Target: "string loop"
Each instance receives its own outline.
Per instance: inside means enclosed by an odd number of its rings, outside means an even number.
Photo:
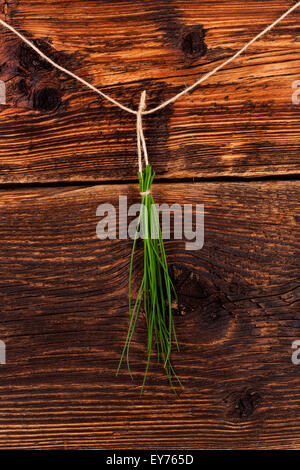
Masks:
[[[146,91],[144,90],[141,95],[140,102],[137,114],[136,124],[137,132],[137,143],[138,159],[139,173],[142,174],[142,152],[144,155],[145,165],[148,165],[148,155],[146,143],[144,135],[142,119],[142,115],[145,109],[146,105]]]

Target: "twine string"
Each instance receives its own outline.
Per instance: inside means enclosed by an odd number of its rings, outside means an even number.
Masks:
[[[148,165],[148,155],[146,143],[144,135],[142,119],[142,115],[145,109],[146,105],[146,91],[144,90],[141,95],[140,100],[139,108],[138,108],[136,121],[137,137],[138,164],[139,168],[139,172],[141,175],[142,171],[142,154],[144,155],[145,165]]]
[[[137,140],[138,158],[139,174],[142,178],[142,172],[143,168],[142,161],[142,155],[144,155],[145,166],[149,164],[148,159],[148,155],[146,143],[144,135],[143,127],[142,122],[142,115],[146,107],[146,91],[144,90],[141,95],[140,102],[137,114]],[[148,190],[140,192],[140,195],[143,197],[150,195],[152,190],[148,189]]]
[[[29,40],[19,32],[12,26],[0,18],[0,24],[11,31],[36,52],[40,56],[54,67],[78,81],[121,109],[131,114],[136,115],[137,141],[137,145],[139,172],[142,172],[142,152],[144,155],[145,164],[148,165],[148,154],[143,129],[142,120],[142,116],[154,113],[177,101],[182,96],[192,91],[199,85],[222,69],[227,65],[233,61],[249,48],[252,44],[262,37],[279,23],[287,16],[300,6],[300,0],[290,8],[276,20],[257,35],[245,45],[240,50],[189,86],[177,94],[153,108],[146,110],[145,107],[146,91],[142,92],[138,110],[131,109],[103,92],[88,82],[69,70],[61,66],[51,59]]]

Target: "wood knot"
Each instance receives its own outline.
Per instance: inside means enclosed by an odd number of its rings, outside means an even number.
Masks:
[[[182,50],[187,57],[195,59],[202,57],[207,53],[207,46],[205,43],[205,31],[202,25],[198,25],[196,26],[192,26],[185,30],[182,34],[181,46]]]
[[[60,106],[62,99],[61,86],[62,82],[59,77],[55,68],[40,56],[26,44],[25,44],[18,39],[14,38],[9,42],[5,42],[1,47],[0,76],[1,80],[7,82],[7,104],[22,108],[33,109],[42,112],[50,112],[55,110]],[[41,39],[31,39],[32,42],[49,57],[53,57],[55,61],[59,63],[57,56],[61,55],[56,51],[45,41]],[[63,58],[67,57],[63,54]],[[68,63],[68,56],[66,61]]]
[[[188,337],[187,341],[197,344],[212,344],[216,342],[223,341],[232,326],[233,317],[228,309],[227,300],[211,281],[205,272],[195,272],[185,266],[174,264],[170,266],[170,272],[178,297],[178,314],[182,314],[185,327],[185,333]]]
[[[48,112],[57,109],[61,102],[61,97],[59,91],[55,88],[47,87],[35,90],[33,96],[33,108],[36,110]]]
[[[238,420],[240,421],[247,420],[253,415],[255,411],[258,407],[261,401],[260,394],[250,389],[246,389],[239,392],[236,392],[230,395],[225,401],[228,407],[228,411],[227,414],[230,419]]]

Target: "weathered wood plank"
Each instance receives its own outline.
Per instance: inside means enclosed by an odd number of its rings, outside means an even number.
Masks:
[[[131,382],[124,368],[118,378],[114,374],[128,325],[127,298],[128,267],[131,242],[127,240],[99,241],[95,234],[97,205],[103,202],[117,203],[119,194],[129,195],[130,203],[138,199],[137,186],[108,186],[28,189],[1,192],[0,203],[0,294],[1,306],[0,339],[7,343],[7,365],[0,365],[0,448],[82,448],[99,449],[166,448],[170,449],[229,448],[300,448],[300,402],[299,367],[291,363],[292,341],[299,338],[299,182],[242,183],[154,185],[156,202],[205,203],[205,245],[199,252],[187,252],[182,241],[168,241],[166,245],[180,299],[182,315],[176,314],[176,326],[182,351],[172,359],[185,387],[180,400],[174,398],[159,366],[152,365],[144,397],[138,395],[145,362],[145,334],[143,322],[139,323],[132,349],[132,364],[135,380]]]
[[[27,0],[2,2],[4,18],[33,40],[53,58],[127,105],[137,107],[141,90],[147,89],[147,106],[154,106],[174,94],[232,54],[287,9],[291,2],[281,1],[189,1],[178,0],[140,1],[50,1]],[[213,77],[190,96],[184,97],[173,106],[145,119],[145,127],[151,161],[160,177],[260,176],[277,174],[296,174],[299,170],[299,105],[292,103],[292,83],[299,79],[300,49],[298,37],[300,12],[296,11],[280,25],[261,40],[226,70]],[[134,117],[121,112],[72,80],[64,76],[42,62],[8,32],[1,29],[1,61],[0,78],[6,82],[8,105],[0,105],[0,182],[92,181],[134,179],[137,171]]]

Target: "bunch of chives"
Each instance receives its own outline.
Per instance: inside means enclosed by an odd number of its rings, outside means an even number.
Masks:
[[[157,210],[150,190],[155,174],[152,170],[151,165],[146,165],[145,170],[139,174],[140,190],[142,194],[141,209],[134,239],[130,263],[129,284],[129,306],[130,322],[127,336],[117,371],[118,374],[126,352],[127,364],[129,373],[132,378],[129,360],[130,346],[139,314],[143,309],[147,331],[147,362],[141,390],[142,395],[145,385],[153,347],[155,345],[158,362],[162,363],[172,390],[177,395],[176,389],[173,382],[175,378],[181,387],[180,381],[175,373],[171,361],[171,351],[173,340],[179,350],[172,313],[172,294],[178,302],[174,287],[169,274],[165,250]],[[139,231],[140,229],[144,240],[144,271],[135,302],[132,302],[132,276],[135,248]]]

